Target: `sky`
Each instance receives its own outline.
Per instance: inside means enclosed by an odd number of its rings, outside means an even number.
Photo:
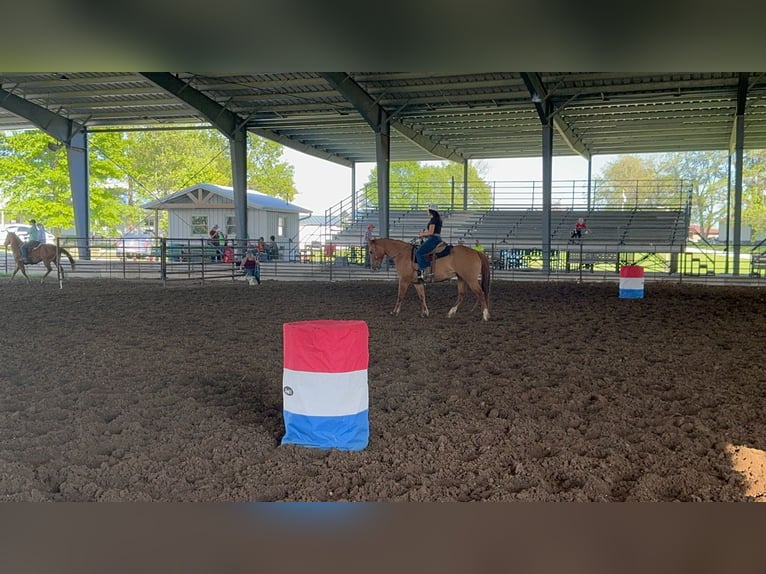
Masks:
[[[282,159],[294,166],[294,180],[298,193],[293,201],[297,205],[312,211],[313,215],[324,215],[325,210],[351,197],[351,169],[329,161],[320,159],[285,147]],[[486,181],[542,181],[542,163],[541,158],[482,160],[487,168]],[[553,180],[587,180],[587,161],[579,156],[553,157]],[[361,163],[356,165],[356,188],[361,188],[367,181],[375,163]],[[595,156],[592,162],[592,178],[596,176],[608,161],[613,160],[616,156]]]

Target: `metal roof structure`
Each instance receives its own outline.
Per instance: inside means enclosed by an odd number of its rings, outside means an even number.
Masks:
[[[187,205],[196,207],[200,192],[209,192],[220,196],[230,201],[234,202],[234,189],[228,186],[206,183],[199,183],[182,189],[162,198],[143,204],[142,209],[162,209],[172,205],[176,207]],[[289,212],[310,214],[310,210],[284,200],[278,197],[264,194],[253,190],[246,190],[247,207],[282,212]]]
[[[376,161],[375,121],[390,124],[391,161],[448,159],[456,161],[543,156],[541,123],[546,117],[554,122],[553,155],[591,155],[732,149],[737,114],[744,114],[744,148],[766,149],[766,74],[733,72],[624,73],[614,72],[517,72],[445,73],[390,72],[179,73],[63,72],[39,73],[0,73],[0,131],[39,128],[52,117],[42,109],[68,121],[77,130],[199,127],[215,125],[224,115],[231,124],[303,152],[344,165]]]

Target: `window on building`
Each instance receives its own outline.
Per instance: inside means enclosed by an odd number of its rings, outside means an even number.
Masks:
[[[208,216],[191,216],[191,231],[193,235],[208,235]]]
[[[227,216],[226,219],[225,229],[225,233],[227,237],[237,237],[236,216]]]
[[[280,237],[284,237],[286,234],[286,218],[283,216],[278,216],[277,223],[277,236]]]

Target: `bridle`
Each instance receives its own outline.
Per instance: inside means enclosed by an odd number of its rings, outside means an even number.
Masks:
[[[405,250],[414,248],[414,244],[412,245],[405,246],[395,252],[390,254],[383,247],[383,255],[380,259],[380,263],[378,265],[378,269],[382,265],[384,256],[387,256],[393,260],[400,256]]]

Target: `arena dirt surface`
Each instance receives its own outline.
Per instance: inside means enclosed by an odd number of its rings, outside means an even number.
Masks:
[[[453,320],[445,316],[455,297],[455,283],[428,286],[431,318],[419,318],[415,292],[410,292],[399,317],[389,316],[397,292],[394,282],[266,282],[253,288],[242,282],[164,288],[157,284],[75,279],[64,284],[0,283],[3,343],[0,347],[0,501],[741,501],[758,499],[744,469],[734,470],[732,456],[766,448],[766,378],[762,355],[766,344],[766,291],[762,289],[647,283],[643,300],[619,300],[617,284],[496,282],[492,285],[490,322],[484,324],[471,296]],[[362,319],[370,328],[370,444],[363,452],[326,451],[279,444],[284,431],[281,396],[283,323],[312,319]]]

